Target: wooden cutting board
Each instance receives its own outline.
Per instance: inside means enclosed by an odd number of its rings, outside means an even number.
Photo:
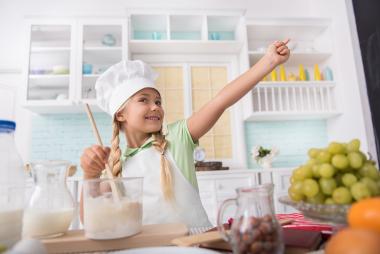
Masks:
[[[162,246],[172,245],[171,241],[176,238],[188,235],[188,228],[183,224],[156,224],[152,225],[143,225],[142,232],[136,235],[120,239],[104,240],[93,240],[85,238],[84,234],[84,230],[77,230],[69,231],[64,235],[60,237],[49,239],[45,239],[41,240],[49,253],[73,253],[84,252],[107,251],[126,249],[132,248]]]

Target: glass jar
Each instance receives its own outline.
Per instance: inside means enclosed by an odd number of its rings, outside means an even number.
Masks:
[[[273,198],[273,184],[266,184],[248,188],[237,188],[237,198],[225,200],[220,207],[218,215],[218,229],[221,233],[224,239],[230,243],[234,254],[257,253],[268,253],[272,254],[283,253],[284,248],[281,228],[275,216]],[[230,232],[228,234],[223,225],[223,215],[226,208],[231,205],[236,205],[237,209],[234,217]]]
[[[24,204],[25,184],[26,178],[22,160],[16,148],[14,140],[14,134],[16,126],[15,122],[3,120],[0,120],[0,249],[9,248],[13,246],[21,238],[22,220]]]
[[[142,226],[142,211],[143,177],[126,177],[124,178],[112,178],[114,179],[105,178],[85,180],[83,184],[83,210],[85,237],[92,239],[113,239],[131,236],[141,232]]]
[[[67,161],[52,160],[50,161],[44,161],[33,163],[31,163],[32,176],[34,181],[35,187],[27,207],[25,210],[23,220],[23,238],[45,238],[56,237],[62,235],[68,230],[74,215],[75,208],[73,199],[66,185],[66,180],[70,163]]]

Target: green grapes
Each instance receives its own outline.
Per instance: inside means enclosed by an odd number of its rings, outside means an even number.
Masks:
[[[317,158],[318,155],[320,151],[318,150],[320,149],[312,148],[310,150],[309,148],[308,154],[310,158]]]
[[[359,181],[362,183],[364,183],[369,190],[371,194],[371,196],[376,196],[380,194],[380,188],[377,183],[377,182],[372,179],[368,177],[364,177]]]
[[[328,151],[324,150],[323,150],[319,152],[317,156],[317,158],[318,162],[323,163],[329,163],[331,159],[331,155]]]
[[[345,152],[345,148],[344,145],[341,144],[336,142],[331,142],[328,147],[327,149],[329,153],[334,155],[337,154],[343,154]]]
[[[371,195],[371,193],[369,189],[365,184],[361,182],[357,182],[351,186],[351,193],[354,199],[358,201],[363,199],[365,198],[369,198]]]
[[[321,178],[319,181],[319,183],[322,193],[328,195],[332,195],[332,194],[335,189],[337,185],[336,186],[336,181],[332,178]]]
[[[359,173],[364,177],[368,177],[374,180],[378,180],[380,176],[379,173],[379,172],[373,164],[369,162],[366,162],[363,167],[359,170]]]
[[[292,184],[290,188],[292,192],[299,194],[303,194],[303,182],[301,181],[297,181],[293,184]]]
[[[332,164],[335,168],[343,170],[348,168],[349,164],[349,160],[348,159],[345,155],[339,154],[335,155],[334,155],[331,162],[332,162]]]
[[[330,205],[331,205],[335,204],[334,200],[331,198],[326,198],[325,203],[325,204]]]
[[[357,182],[357,178],[354,174],[350,173],[347,173],[343,175],[341,180],[342,180],[343,185],[347,187],[349,187],[353,185],[353,184]]]
[[[320,165],[313,165],[312,168],[313,177],[316,178],[320,178],[321,176],[319,172]]]
[[[332,195],[332,197],[333,201],[337,204],[350,204],[352,200],[352,197],[350,192],[347,188],[343,187],[338,187],[340,188],[335,189]]]
[[[356,152],[350,152],[347,157],[348,157],[350,167],[354,169],[358,169],[362,167],[363,163],[363,158],[360,153]]]
[[[334,175],[335,171],[333,166],[330,166],[332,165],[328,163],[324,163],[319,167],[319,171],[318,171],[320,176],[324,178],[330,178]]]
[[[375,196],[380,196],[380,174],[375,162],[368,159],[364,152],[360,151],[360,141],[356,138],[347,143],[331,142],[326,148],[310,148],[307,152],[309,158],[306,163],[295,169],[290,179],[291,184],[288,190],[289,197],[296,202],[302,201],[315,204],[350,204],[359,200]]]
[[[360,140],[356,139],[351,140],[348,144],[347,142],[346,148],[347,152],[358,152],[360,149]]]
[[[323,195],[321,192],[318,192],[318,194],[312,197],[308,197],[307,200],[308,203],[317,204],[323,204],[325,199],[324,193]]]
[[[317,182],[315,180],[311,179],[305,179],[302,185],[302,189],[303,193],[306,197],[311,198],[317,195],[319,191],[319,186]]]

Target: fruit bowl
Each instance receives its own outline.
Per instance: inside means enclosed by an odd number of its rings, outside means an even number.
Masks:
[[[283,196],[279,198],[279,202],[283,204],[288,205],[296,209],[302,213],[305,217],[313,220],[325,223],[339,225],[347,225],[347,213],[351,205],[335,205],[316,204],[308,203],[301,201],[296,203],[287,196]]]

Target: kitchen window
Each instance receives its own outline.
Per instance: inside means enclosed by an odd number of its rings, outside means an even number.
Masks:
[[[176,66],[154,65],[152,66],[160,75],[156,82],[163,100],[163,107],[165,111],[165,118],[167,123],[171,123],[178,120],[188,117],[194,112],[198,110],[215,96],[228,82],[228,71],[227,66],[201,65],[181,65]],[[206,160],[221,159],[231,160],[233,156],[232,151],[231,114],[228,108],[220,118],[211,130],[199,140],[200,147],[204,148],[206,152]]]

